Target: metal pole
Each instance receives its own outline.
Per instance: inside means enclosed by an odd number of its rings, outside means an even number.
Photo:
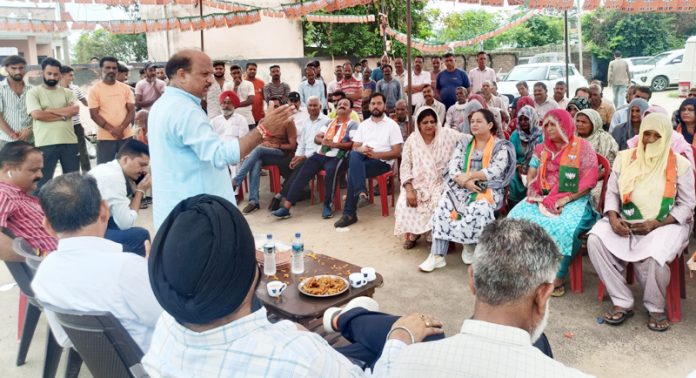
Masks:
[[[565,65],[566,87],[566,95],[570,97],[569,76],[569,44],[568,21],[568,14],[567,9],[564,13],[564,27],[565,49]]]
[[[200,39],[201,51],[205,52],[204,39],[204,28],[200,30]],[[199,0],[198,4],[199,8],[199,14],[202,20],[203,18],[203,0]]]
[[[385,30],[383,33],[383,55],[388,53],[387,52],[387,35]],[[381,12],[387,19],[388,21],[388,17],[385,0],[381,0]],[[380,58],[381,60],[381,55]]]
[[[580,74],[584,76],[583,65],[583,43],[582,39],[581,14],[581,8],[578,0],[577,5],[578,10],[576,14],[577,20],[577,26],[578,48],[578,67],[580,71]]]
[[[411,114],[412,104],[412,98],[411,94],[412,90],[412,56],[411,52],[412,36],[411,0],[407,0],[406,5],[407,38],[407,82],[409,86],[409,92],[407,95],[407,110],[408,108],[407,116],[408,122],[407,133],[410,134],[411,130],[412,118]]]

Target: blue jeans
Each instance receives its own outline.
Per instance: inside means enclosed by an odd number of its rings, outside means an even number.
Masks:
[[[391,169],[390,165],[380,160],[369,158],[358,152],[352,150],[349,154],[348,177],[348,183],[346,204],[342,215],[355,216],[357,208],[357,198],[360,193],[367,193],[365,179],[378,176],[387,172]],[[327,198],[332,194],[326,193]],[[386,195],[386,193],[379,193],[382,195]]]
[[[144,257],[145,255],[145,249],[144,244],[146,240],[150,241],[150,234],[146,229],[139,227],[132,227],[128,229],[122,230],[115,223],[112,218],[110,218],[104,238],[113,242],[121,244],[124,252],[131,252]]]
[[[616,109],[617,109],[625,103],[625,99],[626,95],[627,87],[626,85],[612,85],[612,89],[614,98],[613,101],[615,108]]]
[[[247,174],[249,174],[249,203],[259,204],[261,170],[263,165],[263,158],[272,156],[277,157],[281,157],[286,154],[280,149],[257,146],[246,158],[241,165],[234,179],[235,184],[238,186],[242,183]]]

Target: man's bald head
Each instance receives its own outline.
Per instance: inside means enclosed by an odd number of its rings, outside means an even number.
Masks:
[[[205,97],[208,89],[213,82],[212,71],[213,73],[212,61],[209,56],[201,51],[193,49],[184,49],[173,55],[166,64],[166,74],[170,79],[172,86],[176,87],[190,93],[195,96],[201,98]]]

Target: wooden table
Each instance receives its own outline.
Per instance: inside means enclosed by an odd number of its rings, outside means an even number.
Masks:
[[[278,269],[275,276],[269,276],[263,275],[256,293],[265,306],[269,314],[274,315],[280,318],[294,321],[303,325],[310,330],[316,327],[321,321],[324,311],[331,307],[338,307],[344,305],[352,299],[361,296],[372,296],[376,288],[381,286],[383,282],[382,276],[378,272],[375,280],[358,289],[349,286],[348,290],[340,295],[326,298],[313,298],[300,293],[298,286],[302,279],[317,275],[326,274],[338,275],[347,279],[350,273],[360,272],[361,267],[325,255],[308,252],[305,256],[305,273],[297,275],[290,273],[290,264]],[[269,296],[265,284],[276,279],[285,283],[289,286],[278,299]]]

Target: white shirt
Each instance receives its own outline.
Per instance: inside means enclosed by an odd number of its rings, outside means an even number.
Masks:
[[[219,97],[223,90],[216,80],[214,80],[213,84],[209,87],[206,98],[206,108],[208,119],[212,119],[216,117],[221,114],[221,106],[219,101]],[[223,84],[223,87],[227,87],[230,82],[225,80]]]
[[[568,98],[564,96],[560,101],[556,101],[558,105],[558,108],[566,110],[564,109],[566,109],[569,102],[569,100]],[[554,100],[555,102],[555,99]]]
[[[299,109],[293,116],[293,121],[295,125],[297,131],[298,139],[298,144],[300,141],[300,136],[306,120],[309,119],[309,114],[307,108],[301,104]]]
[[[447,112],[446,108],[443,103],[435,99],[434,98],[434,103],[432,105],[428,105],[424,103],[417,105],[416,106],[414,114],[416,114],[421,107],[424,106],[429,106],[433,108],[438,116],[440,126],[443,126],[445,121]]]
[[[540,104],[538,104],[535,100],[534,105],[535,103],[535,109],[538,115],[540,121],[543,120],[544,116],[551,110],[559,108],[558,103],[555,102],[551,97],[547,97],[547,99],[544,103]]]
[[[236,112],[227,120],[222,114],[212,119],[211,124],[215,132],[220,136],[223,141],[227,141],[236,139],[240,139],[249,133],[249,127],[246,118]]]
[[[469,71],[468,75],[471,86],[469,93],[475,93],[481,89],[482,85],[485,80],[493,81],[497,81],[495,70],[489,67],[485,67],[485,69],[481,70],[477,67]]]
[[[529,333],[519,328],[475,320],[465,320],[459,334],[436,341],[419,343],[407,346],[401,341],[391,340],[386,343],[380,358],[375,366],[374,375],[381,377],[509,377],[525,378],[588,377],[590,376],[550,358],[532,345]]]
[[[163,311],[153,293],[149,282],[147,260],[133,253],[123,252],[120,244],[99,237],[75,237],[60,240],[56,251],[48,255],[41,263],[31,285],[39,301],[64,309],[87,312],[92,311],[108,311],[116,317],[145,353],[149,348],[151,337],[158,319]],[[50,311],[45,311],[51,329],[60,345],[65,346],[71,345],[67,336],[57,321],[55,314]]]
[[[420,71],[422,72],[418,75],[413,71],[412,76],[413,86],[419,86],[425,84],[431,84],[431,78],[430,73],[425,71]],[[416,106],[421,105],[424,101],[423,93],[421,89],[421,91],[411,94],[411,105]],[[408,78],[406,77],[405,81],[408,83]]]
[[[330,97],[332,93],[334,93],[336,90],[338,83],[338,81],[334,80],[330,82],[329,83],[327,86],[327,96]]]
[[[613,115],[611,121],[608,132],[612,132],[615,128],[617,126],[626,122],[628,118],[628,114],[627,110],[628,108],[628,104],[626,104],[616,109]]]
[[[225,325],[203,332],[194,332],[181,325],[167,313],[163,313],[157,324],[152,340],[152,345],[142,361],[146,371],[152,378],[163,377],[178,378],[201,377],[274,377],[282,378],[303,377],[361,377],[365,376],[362,370],[333,348],[321,337],[316,333],[298,330],[296,324],[289,321],[283,320],[273,324],[268,321],[266,309],[262,308],[255,312]]]
[[[335,132],[333,137],[332,142],[337,143],[347,142],[351,140],[357,130],[359,126],[358,122],[350,118],[347,123],[338,124],[339,129]],[[337,157],[340,150],[339,148],[332,148],[326,152],[322,152],[322,146],[318,146],[316,152],[324,155],[328,157]],[[324,134],[325,136],[328,131],[330,127],[337,127],[338,119],[334,118],[329,120],[331,121],[325,125],[321,128],[319,132]],[[345,127],[344,137],[340,140],[340,135]]]
[[[319,115],[314,121],[309,118],[306,119],[302,128],[302,132],[299,136],[298,145],[294,156],[304,156],[308,158],[312,156],[317,149],[317,145],[314,141],[315,137],[319,132],[322,129],[331,121],[327,116],[320,112]]]
[[[246,101],[249,96],[255,95],[253,83],[243,79],[235,91],[234,87],[235,85],[233,81],[229,81],[224,85],[223,90],[224,91],[230,90],[235,92],[239,98],[240,102]],[[235,112],[243,116],[247,121],[247,125],[251,125],[255,124],[255,122],[252,111],[252,104],[242,107],[236,108]]]
[[[390,118],[384,115],[379,122],[375,122],[372,117],[365,120],[360,124],[352,139],[353,141],[372,148],[376,152],[384,152],[391,151],[392,145],[403,144],[403,139],[400,128],[397,123]],[[394,159],[388,161],[382,160],[388,164],[393,165]]]
[[[109,162],[98,165],[88,173],[96,179],[100,194],[109,207],[109,211],[116,224],[122,231],[133,227],[134,223],[138,216],[138,212],[130,208],[130,200],[127,196],[127,187],[126,178],[118,160],[115,159]]]

